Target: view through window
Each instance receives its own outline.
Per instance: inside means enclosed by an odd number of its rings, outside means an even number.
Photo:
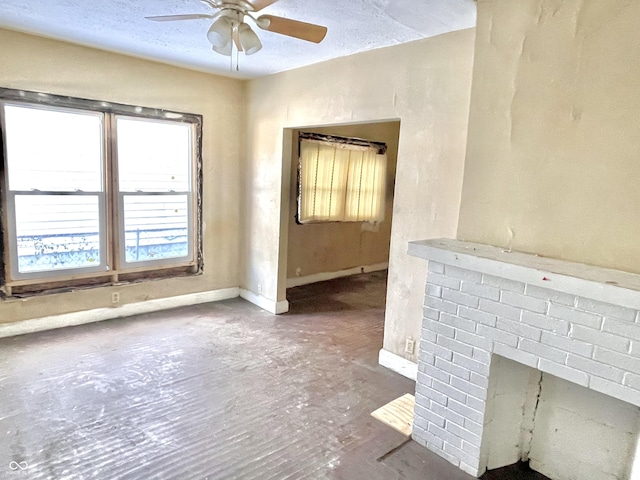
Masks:
[[[194,195],[194,181],[198,160],[195,140],[199,135],[200,122],[132,115],[123,108],[122,114],[80,106],[44,105],[7,99],[0,102],[4,151],[5,213],[5,284],[82,275],[117,275],[124,272],[195,264],[198,227]]]

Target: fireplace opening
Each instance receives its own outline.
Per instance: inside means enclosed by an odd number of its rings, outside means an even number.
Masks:
[[[483,434],[481,448],[481,462],[490,470],[513,464],[519,461],[528,461],[531,468],[554,480],[592,479],[613,480],[630,480],[636,478],[633,474],[640,424],[640,408],[630,404],[494,354],[491,363]]]

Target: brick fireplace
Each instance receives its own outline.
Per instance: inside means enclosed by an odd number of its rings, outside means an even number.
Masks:
[[[411,242],[408,254],[428,260],[422,334],[420,344],[413,439],[475,477],[486,470],[529,459],[533,468],[556,480],[574,479],[632,479],[640,420],[640,275],[502,250],[496,247],[443,239]]]

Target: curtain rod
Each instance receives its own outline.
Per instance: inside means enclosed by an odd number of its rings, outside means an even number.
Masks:
[[[385,154],[387,150],[387,146],[386,143],[370,141],[369,140],[331,135],[320,134],[309,132],[299,132],[299,139],[323,141],[331,143],[347,144],[375,148],[378,150],[378,154]]]

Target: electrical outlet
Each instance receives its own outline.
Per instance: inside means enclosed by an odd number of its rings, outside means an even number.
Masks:
[[[297,277],[300,277],[301,275],[301,267],[297,267],[295,273]]]
[[[257,292],[260,296],[262,293],[262,284],[258,284],[257,289],[258,290]]]
[[[111,303],[114,304],[118,304],[120,301],[120,296],[119,292],[113,292],[111,298]]]
[[[415,344],[415,340],[414,340],[411,338],[407,338],[405,342],[405,353],[409,354],[413,354],[414,352]]]

